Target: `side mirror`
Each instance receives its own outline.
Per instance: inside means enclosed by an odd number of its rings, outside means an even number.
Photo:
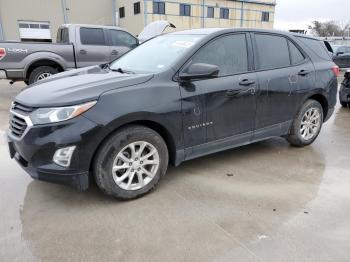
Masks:
[[[208,64],[202,63],[194,63],[196,64],[192,64],[185,69],[184,71],[179,74],[179,78],[182,80],[195,80],[208,79],[217,78],[219,73],[219,67],[215,65]]]
[[[336,56],[343,55],[345,53],[343,52],[338,52],[337,51]]]

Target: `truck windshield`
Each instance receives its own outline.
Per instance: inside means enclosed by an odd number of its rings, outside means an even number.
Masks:
[[[157,73],[165,70],[170,67],[198,41],[204,36],[202,35],[164,35],[155,38],[144,43],[129,52],[111,64],[110,69],[115,70],[121,69],[124,71],[129,71],[141,73]]]

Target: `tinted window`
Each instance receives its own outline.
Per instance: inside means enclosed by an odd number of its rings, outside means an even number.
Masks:
[[[58,31],[57,35],[57,39],[56,42],[59,43],[69,43],[69,35],[68,28],[60,28]]]
[[[291,57],[291,61],[293,65],[301,63],[305,58],[303,54],[300,51],[292,42],[288,41],[289,43],[290,53]]]
[[[191,61],[191,63],[205,63],[219,66],[219,76],[223,76],[246,72],[248,71],[247,50],[246,42],[246,38],[244,34],[238,34],[236,35],[232,35],[221,37],[209,43],[200,49],[195,55]]]
[[[134,2],[134,14],[139,14],[140,12],[141,7],[140,6],[140,2],[136,2],[135,4]]]
[[[220,18],[225,19],[229,19],[229,9],[227,8],[220,8]]]
[[[163,2],[155,2],[157,1],[153,2],[153,13],[156,14],[165,14],[165,3]]]
[[[265,22],[269,22],[269,12],[262,12],[262,21]]]
[[[210,18],[214,18],[214,7],[208,7],[207,12],[207,17]]]
[[[40,28],[43,29],[49,29],[50,28],[48,24],[40,24]]]
[[[37,29],[39,28],[39,24],[30,24],[30,28]]]
[[[108,30],[110,31],[111,41],[111,45],[115,46],[119,46],[134,47],[137,45],[137,41],[135,37],[132,36],[128,33],[123,31],[113,30]]]
[[[258,54],[259,66],[260,69],[271,69],[285,67],[290,65],[290,61],[288,45],[286,38],[272,35],[262,34],[255,34]]]
[[[302,37],[298,37],[298,39],[306,45],[309,51],[313,52],[315,54],[319,57],[326,60],[331,60],[331,57],[329,53],[326,48],[325,44],[321,41],[315,39]]]
[[[191,6],[186,4],[180,4],[180,16],[190,16],[191,14]]]
[[[125,7],[120,7],[119,10],[119,16],[120,18],[124,18],[125,16]]]
[[[29,28],[29,24],[21,23],[19,24],[19,28]]]
[[[85,45],[105,45],[105,41],[103,29],[93,28],[81,28],[80,31],[80,35],[81,43]]]

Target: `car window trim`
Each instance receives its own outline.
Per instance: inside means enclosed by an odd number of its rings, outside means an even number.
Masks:
[[[79,34],[80,44],[84,46],[104,46],[108,47],[109,46],[108,39],[106,34],[106,30],[102,28],[94,27],[80,27],[79,30]],[[105,41],[104,45],[96,44],[84,44],[82,41],[81,33],[81,29],[96,29],[101,30],[103,31],[104,39],[104,43]]]
[[[252,37],[254,53],[254,57],[255,57],[254,61],[255,71],[253,72],[259,72],[275,70],[280,69],[289,68],[302,65],[312,60],[310,58],[304,50],[294,41],[290,37],[276,33],[255,32],[254,32],[250,33],[253,35]],[[291,57],[290,60],[290,64],[291,65],[287,66],[272,68],[260,69],[259,67],[258,54],[257,44],[255,36],[256,34],[269,35],[281,37],[285,38],[288,42],[288,40],[292,42],[299,50],[303,54],[305,59],[301,62],[297,64],[292,64]],[[289,43],[288,46],[289,55],[290,57]]]
[[[190,58],[186,60],[186,61],[179,69],[175,74],[173,78],[174,80],[178,82],[179,80],[178,76],[187,65],[191,62],[193,57],[204,47],[210,43],[220,38],[231,35],[240,35],[238,34],[244,35],[246,40],[247,54],[247,61],[248,71],[244,72],[237,73],[223,76],[219,76],[218,78],[228,77],[240,75],[248,74],[253,72],[253,68],[251,64],[251,59],[250,55],[251,51],[250,49],[252,48],[249,44],[248,40],[249,42],[250,37],[248,32],[241,31],[239,32],[231,32],[223,34],[220,35],[213,38],[206,42],[202,45],[192,54]],[[193,80],[196,81],[198,80]]]
[[[303,63],[306,59],[306,57],[302,51],[301,51],[299,46],[298,46],[287,38],[288,48],[289,49],[290,61],[292,66],[303,64]],[[302,55],[304,59],[301,62],[293,64],[292,57],[291,48],[290,44],[293,44]]]
[[[111,31],[114,31],[123,32],[127,34],[132,37],[135,41],[136,44],[138,44],[138,39],[130,33],[124,30],[116,29],[114,29],[110,28],[112,29],[107,29],[108,41],[109,46],[116,46],[114,45],[113,44],[111,33]],[[125,46],[123,45],[116,45],[119,46]]]

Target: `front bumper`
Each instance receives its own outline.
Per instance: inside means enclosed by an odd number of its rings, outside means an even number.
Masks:
[[[100,128],[93,122],[82,116],[80,116],[74,119],[60,123],[47,125],[32,126],[24,136],[19,139],[8,133],[8,144],[11,158],[14,158],[20,165],[32,178],[44,181],[62,184],[70,185],[81,191],[86,190],[89,186],[89,175],[90,165],[95,151],[100,141]],[[53,157],[56,150],[62,148],[75,145],[76,148],[72,156],[70,167],[65,168],[58,165],[53,162]]]

